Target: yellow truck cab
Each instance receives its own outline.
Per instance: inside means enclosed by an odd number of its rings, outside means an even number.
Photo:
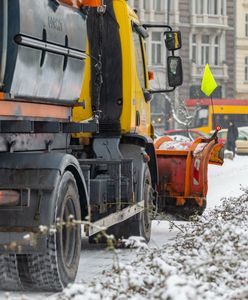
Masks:
[[[145,101],[144,92],[149,91],[149,86],[148,73],[144,43],[144,37],[149,34],[143,28],[144,36],[134,28],[141,27],[139,19],[133,10],[122,0],[114,0],[113,5],[116,21],[112,21],[119,31],[121,59],[116,65],[110,65],[110,72],[115,75],[119,70],[122,72],[121,77],[121,94],[120,99],[116,100],[120,102],[121,110],[120,125],[122,134],[135,133],[147,136],[151,136],[151,128],[150,101]],[[74,109],[74,121],[83,121],[91,118],[93,114],[91,103],[90,83],[91,79],[91,64],[92,60],[89,55],[86,59],[86,68],[82,91],[79,102],[89,103],[85,108],[80,107]],[[109,35],[106,47],[110,47],[113,42],[113,36]],[[112,116],[115,104],[113,104],[108,112]],[[120,82],[115,86],[111,86],[111,90],[120,87]],[[116,52],[116,61],[120,54]],[[105,59],[111,61],[111,56]]]
[[[107,31],[103,34],[103,38],[99,38],[100,25],[96,23],[96,19],[94,15],[90,14],[88,24],[88,43],[86,65],[82,90],[79,102],[85,104],[74,109],[74,121],[84,121],[93,117],[94,112],[91,108],[96,108],[96,100],[97,96],[94,90],[94,82],[96,82],[96,66],[99,55],[98,51],[100,47],[91,46],[101,42],[103,49],[101,54],[103,59],[102,65],[103,69],[103,84],[100,97],[104,98],[105,106],[101,104],[101,113],[105,130],[108,123],[113,130],[113,122],[119,128],[121,134],[135,133],[142,136],[151,137],[153,132],[151,123],[150,104],[152,97],[152,93],[159,92],[166,92],[168,90],[150,91],[149,87],[148,68],[144,43],[145,38],[149,37],[149,32],[142,26],[136,13],[127,4],[125,0],[113,0],[111,3],[111,12],[112,16],[105,23],[105,27],[108,27]],[[170,26],[164,25],[154,27],[166,28],[168,36],[167,47],[173,54],[168,62],[172,62],[168,67],[168,73],[172,88],[182,84],[182,70],[180,57],[174,57],[174,51],[181,48],[180,34],[177,32],[172,32]],[[173,82],[173,76],[178,80]],[[100,132],[101,130],[101,121],[100,123]],[[112,29],[110,33],[110,26]]]

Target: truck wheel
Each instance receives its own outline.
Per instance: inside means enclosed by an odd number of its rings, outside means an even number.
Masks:
[[[115,226],[113,228],[109,233],[113,234],[117,240],[123,238],[128,238],[131,236],[140,236],[144,238],[146,242],[149,242],[151,234],[151,224],[152,218],[151,218],[153,207],[153,191],[151,178],[150,171],[147,165],[144,170],[143,183],[143,189],[142,200],[144,200],[144,211],[137,215],[127,220],[122,223]]]
[[[81,225],[72,225],[68,222],[73,215],[75,220],[81,220],[81,213],[78,189],[73,175],[69,172],[65,172],[58,187],[54,225],[57,220],[60,220],[68,225],[59,225],[55,233],[53,233],[48,237],[46,254],[40,255],[19,255],[18,260],[18,267],[21,280],[24,287],[32,290],[55,291],[60,291],[70,283],[74,282],[77,272],[79,263],[81,247]]]
[[[151,226],[152,218],[151,218],[153,206],[153,191],[151,177],[150,172],[148,166],[146,166],[144,172],[143,191],[143,195],[142,200],[144,200],[144,211],[139,214],[138,216],[138,220],[132,225],[134,232],[137,230],[138,235],[142,237],[148,242],[150,241],[151,231]]]

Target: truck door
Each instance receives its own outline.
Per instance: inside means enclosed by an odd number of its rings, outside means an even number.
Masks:
[[[136,113],[138,117],[139,122],[137,122],[137,133],[148,136],[150,135],[150,103],[145,101],[144,92],[148,89],[147,68],[143,43],[142,37],[135,31],[133,31],[133,38],[134,42],[135,52],[136,67],[137,75],[135,83],[135,89],[136,109]]]

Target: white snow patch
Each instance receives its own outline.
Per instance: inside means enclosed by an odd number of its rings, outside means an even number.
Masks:
[[[137,252],[136,257],[131,264],[115,263],[111,271],[105,272],[105,276],[98,281],[87,284],[74,285],[52,299],[72,300],[85,299],[155,299],[178,300],[218,299],[241,300],[248,296],[248,245],[248,192],[237,198],[224,199],[222,205],[206,212],[201,218],[195,222],[181,226],[182,231],[178,233],[177,238],[158,248],[151,247],[143,248],[141,252]]]
[[[130,248],[143,248],[147,249],[148,247],[148,246],[144,238],[142,237],[132,236],[127,239],[124,239],[122,240],[125,246],[125,247]]]

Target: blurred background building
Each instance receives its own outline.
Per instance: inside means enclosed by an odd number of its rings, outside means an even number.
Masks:
[[[236,9],[236,51],[235,55],[236,57],[236,99],[248,99],[248,0],[239,0],[235,1],[237,6]]]
[[[180,95],[186,98],[200,98],[205,97],[200,90],[201,82],[204,66],[208,63],[219,87],[214,92],[213,97],[218,98],[234,98],[235,94],[235,32],[234,28],[235,12],[235,1],[231,0],[194,0],[187,1],[183,0],[179,1],[179,8],[181,16],[179,26],[183,36],[184,46],[181,52],[185,66],[185,87],[189,86],[189,90],[182,92],[182,88]]]
[[[248,57],[241,48],[246,33],[248,45],[248,0],[242,0],[236,1],[230,0],[129,0],[130,7],[136,8],[142,23],[157,24],[169,24],[175,30],[180,30],[182,33],[183,48],[178,53],[182,58],[183,62],[184,80],[183,86],[177,89],[176,92],[168,95],[173,99],[176,107],[182,100],[190,98],[198,99],[206,97],[201,92],[201,82],[205,65],[208,63],[215,78],[218,86],[213,95],[216,98],[233,98],[236,96],[235,69],[237,72],[244,64],[246,67],[245,71],[247,76],[246,80],[242,80],[243,86],[240,85],[240,91],[245,88],[248,90]],[[166,50],[163,44],[163,30],[157,29],[151,32],[149,37],[146,41],[149,68],[155,72],[155,79],[151,84],[151,88],[162,88],[166,86]],[[156,95],[152,103],[152,116],[155,127],[166,129],[176,125],[170,119],[169,106],[163,95]],[[239,32],[240,38],[238,41],[240,45],[240,50],[235,51],[235,25],[236,3],[243,3],[239,9],[242,10],[243,21],[241,20],[239,26],[243,27],[243,31]],[[236,67],[236,62],[235,55],[243,56],[243,63]],[[246,27],[241,24],[246,21]],[[243,77],[241,71],[239,76]]]

